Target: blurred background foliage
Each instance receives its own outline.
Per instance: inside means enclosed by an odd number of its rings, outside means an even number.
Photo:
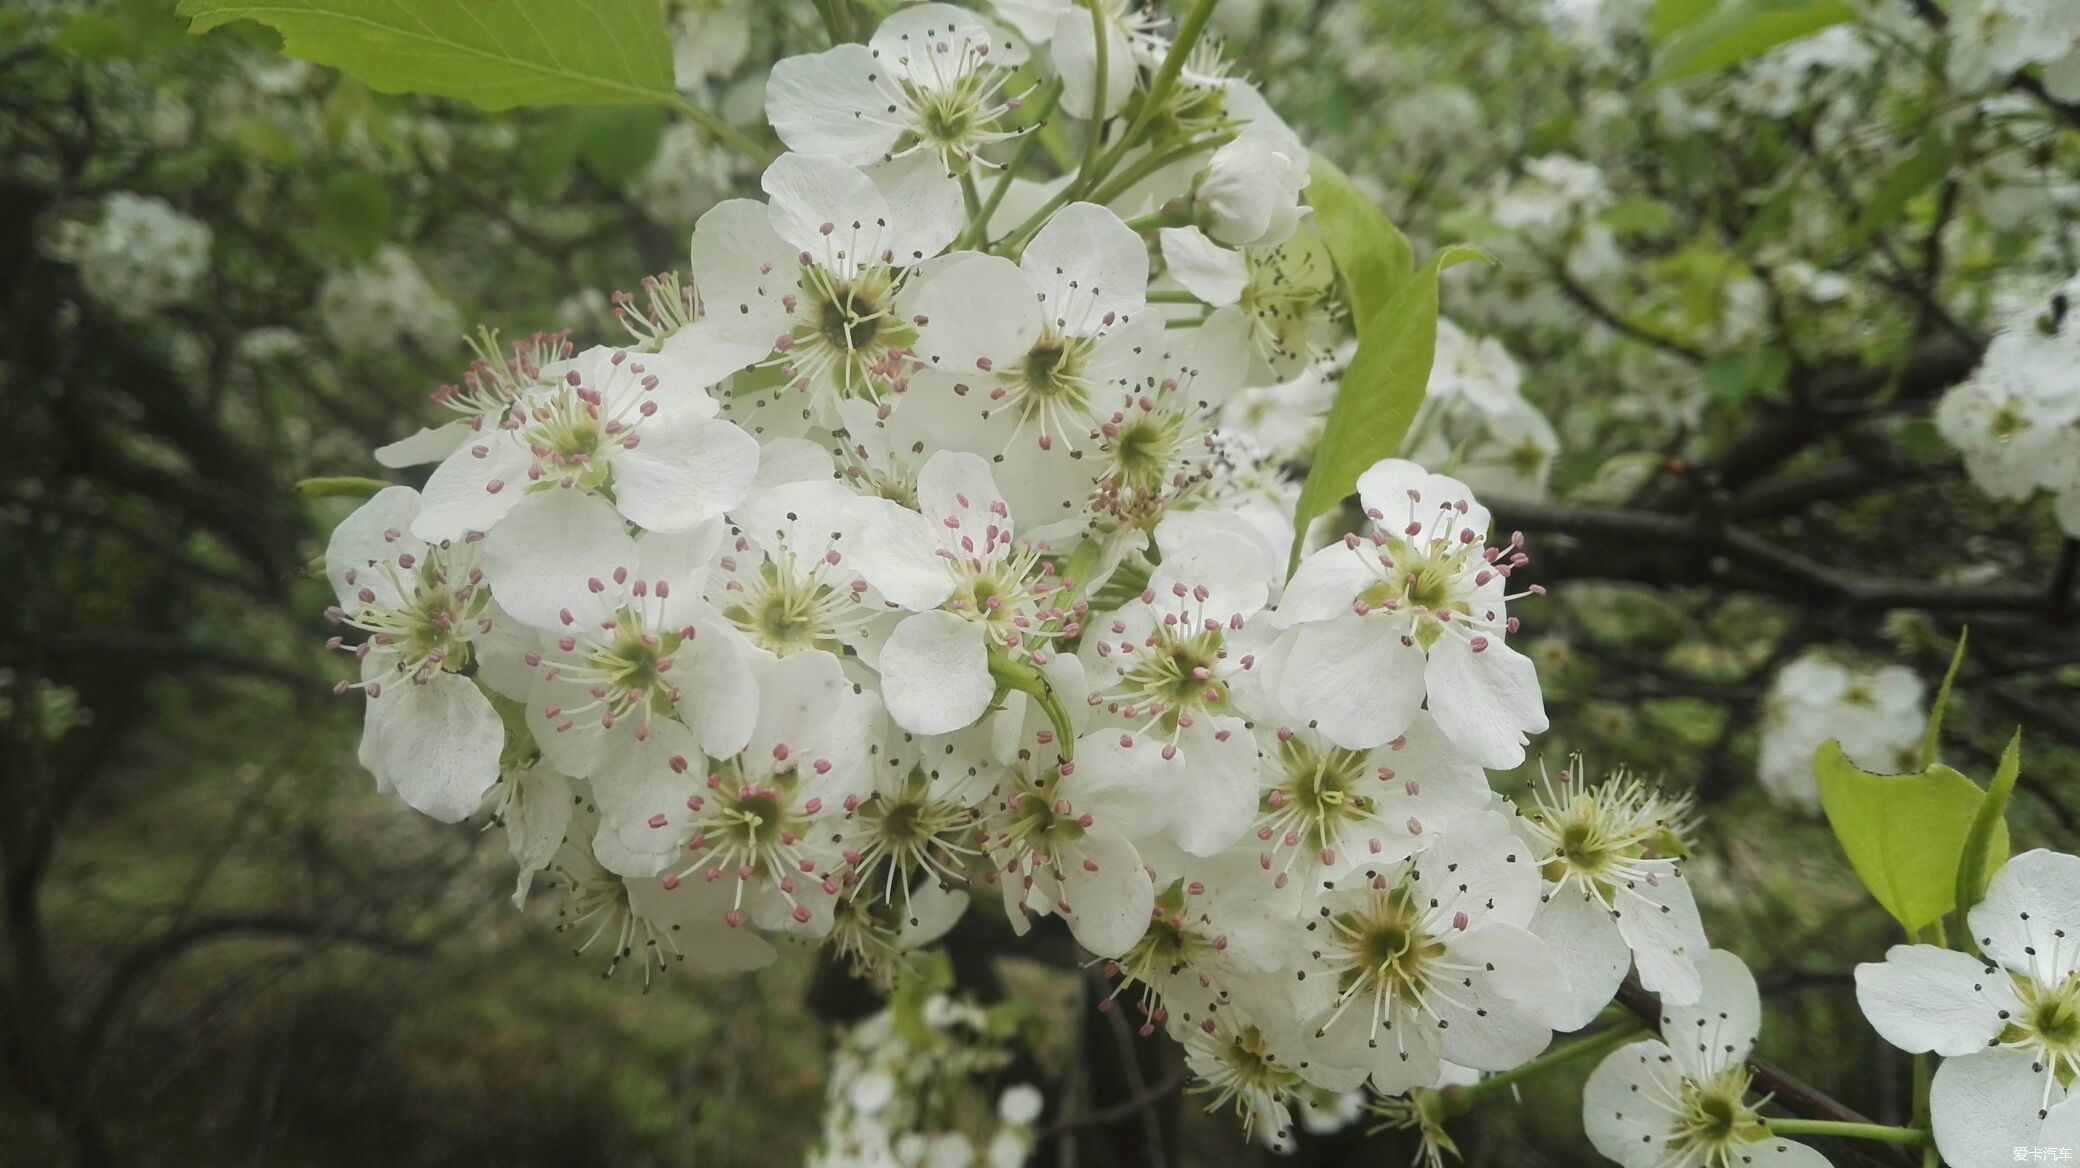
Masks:
[[[25,1],[0,10],[0,596],[0,838],[6,894],[0,1161],[12,1164],[757,1165],[796,1162],[817,1135],[829,1022],[872,1006],[804,952],[743,980],[644,979],[558,932],[551,901],[516,915],[497,837],[397,813],[352,763],[359,702],[331,696],[324,589],[303,571],[346,503],[298,497],[299,478],[370,472],[367,450],[418,425],[425,392],[460,375],[472,322],[613,338],[611,291],[681,264],[692,218],[756,176],[658,110],[497,113],[380,93],[284,57],[251,25],[189,38],[167,0]],[[1904,1063],[1855,1014],[1848,970],[1895,939],[1813,810],[1770,797],[1756,779],[1770,681],[1808,648],[1939,678],[1961,624],[1974,627],[1943,758],[1981,780],[2018,724],[2027,750],[2014,816],[2019,844],[2080,845],[2080,645],[2072,615],[2073,547],[2037,504],[1995,504],[1974,491],[1927,416],[2008,310],[2071,275],[2079,109],[2028,90],[1962,97],[1944,83],[1929,4],[1877,5],[1855,62],[1763,60],[1684,84],[1648,85],[1652,25],[1639,4],[1234,0],[1218,25],[1297,130],[1374,194],[1418,244],[1481,241],[1507,263],[1447,280],[1446,315],[1507,344],[1560,440],[1544,496],[1494,502],[1505,523],[1525,528],[1550,600],[1524,607],[1555,721],[1544,753],[1630,767],[1698,794],[1698,886],[1713,937],[1754,965],[1772,1016],[1762,1051],[1882,1121],[1906,1115]],[[676,0],[679,85],[737,125],[759,124],[761,77],[775,56],[824,44],[812,4]],[[968,991],[1032,1003],[1035,1066],[1061,1083],[1094,1022],[1081,981],[1023,957],[1002,960],[986,921],[956,935],[955,967]],[[1469,1164],[1589,1163],[1571,1070],[1462,1125]],[[1236,1163],[1237,1134],[1187,1104],[1160,1134],[1187,1163]],[[1366,1143],[1359,1128],[1304,1144],[1295,1163],[1396,1162],[1391,1137]],[[1598,172],[1594,198],[1556,197],[1558,156]],[[1078,1138],[1083,1163],[1132,1162],[1147,1148],[1134,1128],[1121,1150]],[[1525,219],[1541,197],[1569,204],[1562,219]],[[1094,1098],[1129,1090],[1098,1072]]]

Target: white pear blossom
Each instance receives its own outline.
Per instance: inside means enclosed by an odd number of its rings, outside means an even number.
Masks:
[[[1281,888],[1297,874],[1301,888],[1319,888],[1361,865],[1396,863],[1437,842],[1455,817],[1487,807],[1494,797],[1484,770],[1461,757],[1426,713],[1419,713],[1403,735],[1371,751],[1342,749],[1312,729],[1258,724],[1260,796],[1255,838],[1261,848],[1259,866]]]
[[[1315,1062],[1364,1070],[1382,1095],[1436,1083],[1444,1060],[1476,1069],[1506,1070],[1538,1054],[1549,1042],[1564,983],[1552,976],[1550,949],[1528,929],[1539,899],[1539,877],[1532,855],[1501,815],[1483,810],[1459,819],[1438,843],[1405,863],[1354,868],[1320,896],[1305,929],[1293,987]]]
[[[1931,1088],[1930,1109],[1936,1143],[1946,1161],[1962,1168],[1986,1168],[2009,1161],[2009,1148],[2061,1144],[2080,1128],[2080,1104],[2068,1101],[2071,1081],[2080,1068],[2080,888],[2080,857],[2034,849],[2010,859],[1989,882],[1984,899],[1966,914],[1970,931],[1984,958],[1928,945],[1896,945],[1883,961],[1856,967],[1857,1002],[1879,1035],[1901,1049],[1944,1056]]]
[[[1896,664],[1854,669],[1819,653],[1809,652],[1780,669],[1764,702],[1758,766],[1763,787],[1776,797],[1807,807],[1818,807],[1819,795],[1811,764],[1816,748],[1829,739],[1839,742],[1853,763],[1877,773],[1903,773],[1919,770],[1919,752],[1927,718],[1922,680],[1910,669]]]
[[[399,468],[441,462],[500,419],[518,398],[550,388],[554,379],[544,375],[544,369],[562,369],[572,355],[567,332],[539,332],[506,348],[489,329],[466,339],[477,356],[459,382],[440,387],[428,397],[434,403],[461,416],[436,427],[422,428],[412,435],[376,449],[373,457],[384,467]]]
[[[1579,778],[1580,759],[1554,777],[1543,771],[1518,824],[1547,883],[1532,930],[1548,941],[1569,982],[1569,1007],[1557,1029],[1579,1030],[1612,1000],[1627,970],[1636,963],[1642,985],[1673,1005],[1694,1005],[1702,988],[1697,963],[1709,948],[1680,856],[1691,817],[1688,799],[1666,797],[1622,770],[1593,785]]]
[[[717,204],[696,223],[690,250],[706,313],[701,321],[671,338],[662,349],[713,381],[749,367],[772,364],[786,377],[775,410],[834,423],[836,402],[853,397],[876,401],[899,390],[913,369],[917,326],[898,300],[916,265],[940,254],[962,230],[961,195],[936,158],[918,154],[864,172],[837,160],[790,153],[776,160],[761,178],[769,203],[740,199]]]
[[[623,516],[651,531],[687,531],[742,502],[757,470],[758,446],[748,434],[715,416],[720,408],[697,377],[670,357],[597,346],[541,373],[541,384],[513,399],[501,413],[475,415],[463,444],[444,459],[427,482],[426,503],[413,529],[424,539],[455,539],[470,531],[488,532],[513,512],[549,506],[559,494],[582,492],[610,498]]]
[[[1169,277],[1216,310],[1206,328],[1232,327],[1230,320],[1244,327],[1255,357],[1248,377],[1252,383],[1293,377],[1329,346],[1334,269],[1318,233],[1304,227],[1276,246],[1223,248],[1198,227],[1165,228],[1159,232],[1159,242]]]
[[[852,504],[860,528],[853,566],[889,607],[913,613],[894,628],[881,651],[882,694],[895,723],[915,733],[934,734],[960,729],[983,715],[996,689],[990,655],[1028,652],[1046,640],[1058,615],[1046,607],[1049,585],[1038,570],[1038,550],[1016,539],[1011,514],[992,481],[987,463],[974,454],[941,450],[919,472],[917,511],[885,498],[860,498]]]
[[[377,493],[333,530],[324,564],[338,601],[329,618],[366,636],[354,649],[368,706],[358,757],[384,790],[394,790],[415,809],[450,823],[473,814],[499,775],[504,730],[497,712],[475,678],[508,697],[527,692],[527,668],[522,659],[537,638],[499,606],[485,584],[476,543],[435,546],[410,534],[422,502],[417,491],[393,486]],[[334,637],[331,646],[345,649],[343,638]]]
[[[760,927],[820,936],[829,932],[842,881],[843,852],[833,838],[832,827],[854,813],[873,792],[873,759],[880,715],[871,699],[848,683],[835,657],[812,653],[756,664],[759,717],[744,748],[733,757],[719,757],[704,778],[699,773],[701,755],[676,755],[645,779],[645,796],[655,808],[647,826],[682,844],[688,861],[668,867],[661,884],[669,891],[691,882],[724,883],[735,887],[719,918],[734,928],[748,919]]]
[[[1016,136],[1010,117],[1018,99],[1005,93],[1012,71],[1026,60],[1025,47],[977,13],[950,4],[926,3],[903,7],[885,19],[865,45],[846,43],[816,54],[784,58],[775,65],[766,87],[766,107],[773,127],[790,150],[860,166],[917,153],[929,155],[950,173],[967,169],[985,146]]]
[[[1006,768],[985,812],[984,829],[987,850],[999,870],[993,875],[1014,930],[1023,935],[1033,915],[1060,915],[1080,945],[1098,955],[1116,957],[1131,949],[1148,929],[1155,902],[1154,884],[1128,832],[1136,809],[1120,803],[1117,789],[1087,780],[1075,764],[1059,760],[1058,746],[1028,743]]]
[[[1743,1168],[1748,1165],[1779,1165],[1785,1168],[1826,1168],[1827,1158],[1810,1147],[1774,1136],[1746,1098],[1750,1080],[1745,1062],[1760,1029],[1760,1003],[1753,976],[1734,954],[1714,949],[1698,960],[1703,987],[1696,1005],[1664,1005],[1659,1025],[1663,1037],[1625,1045],[1604,1058],[1584,1087],[1583,1114],[1586,1133],[1599,1152],[1627,1168]]]
[[[1156,31],[1160,24],[1153,11],[1131,0],[991,0],[996,11],[1030,43],[1050,45],[1053,65],[1065,83],[1060,105],[1069,114],[1081,118],[1118,115],[1135,91],[1139,69],[1158,63],[1168,46]],[[1101,41],[1104,90],[1101,110],[1097,89],[1101,66]]]
[[[1257,811],[1258,763],[1255,741],[1233,693],[1241,675],[1255,664],[1253,655],[1235,646],[1249,637],[1250,622],[1269,600],[1262,545],[1214,526],[1170,523],[1156,532],[1162,560],[1139,597],[1087,631],[1085,663],[1091,678],[1090,706],[1108,716],[1111,726],[1091,731],[1079,744],[1078,756],[1098,782],[1119,788],[1146,802],[1150,823],[1164,822],[1173,841],[1195,855],[1210,856],[1233,843],[1245,833]]]
[[[1525,737],[1548,726],[1533,665],[1504,642],[1515,621],[1505,614],[1510,570],[1526,562],[1519,538],[1503,549],[1483,545],[1490,517],[1461,482],[1400,459],[1379,462],[1359,478],[1359,495],[1373,528],[1368,536],[1352,535],[1307,557],[1287,586],[1275,620],[1287,629],[1270,665],[1271,690],[1284,709],[1306,711],[1326,737],[1351,749],[1367,749],[1402,735],[1425,702],[1444,736],[1476,764],[1506,768],[1522,762]]]
[[[1300,204],[1300,193],[1308,183],[1309,154],[1299,140],[1281,127],[1253,124],[1213,153],[1193,201],[1206,213],[1205,231],[1214,239],[1231,247],[1274,247],[1289,240],[1307,208]]]

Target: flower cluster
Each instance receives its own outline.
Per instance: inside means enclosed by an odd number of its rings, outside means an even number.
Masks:
[[[820,1144],[805,1163],[814,1168],[1021,1168],[1033,1150],[1035,1125],[1046,1103],[1042,1092],[1032,1084],[1013,1082],[1003,1087],[987,1110],[968,1098],[967,1084],[1002,1076],[1013,1058],[1004,1010],[990,1011],[936,993],[918,1003],[900,1002],[848,1028],[831,1056]]]
[[[1838,741],[1853,762],[1876,773],[1902,773],[1918,769],[1917,758],[1927,717],[1923,683],[1913,671],[1899,664],[1856,669],[1818,653],[1808,653],[1779,670],[1764,701],[1758,767],[1763,787],[1778,798],[1807,807],[1817,807],[1819,797],[1811,766],[1816,748],[1829,739]]]
[[[2017,315],[1993,338],[1972,376],[1946,392],[1934,415],[1943,437],[1962,454],[1971,479],[1983,492],[1997,499],[2025,500],[2040,490],[2052,493],[2058,522],[2069,535],[2080,537],[2080,326],[2069,311],[2071,298],[2080,292],[2080,280],[2069,281],[2043,304]]]
[[[213,232],[208,224],[180,211],[162,198],[119,191],[104,200],[98,222],[65,224],[51,243],[52,252],[78,266],[82,285],[89,295],[113,312],[133,320],[190,300],[210,269]]]
[[[1752,977],[1707,941],[1685,872],[1692,808],[1620,769],[1597,781],[1569,765],[1511,802],[1490,785],[1548,725],[1535,664],[1517,648],[1523,538],[1497,531],[1478,491],[1537,494],[1559,443],[1502,343],[1442,325],[1430,394],[1401,451],[1358,474],[1349,520],[1295,533],[1291,465],[1308,457],[1332,394],[1344,321],[1336,264],[1306,205],[1307,148],[1220,55],[1123,2],[1002,1],[996,16],[937,2],[901,7],[864,41],[780,60],[763,91],[767,121],[785,150],[758,174],[759,197],[716,202],[692,225],[689,274],[653,277],[612,304],[629,337],[611,345],[482,336],[465,377],[433,395],[449,417],[377,452],[388,468],[430,467],[421,487],[384,488],[340,523],[324,558],[340,636],[368,710],[359,758],[383,789],[442,822],[487,818],[505,829],[519,873],[516,900],[551,899],[575,949],[617,967],[757,970],[781,941],[825,946],[885,988],[970,911],[1001,913],[1016,934],[1059,928],[1096,958],[1132,1028],[1179,1041],[1202,1096],[1277,1147],[1304,1121],[1331,1125],[1363,1091],[1400,1100],[1524,1064],[1600,1015],[1629,976],[1663,1003],[1664,1050],[1621,1049],[1590,1094],[1598,1146],[1628,1164],[1817,1160],[1758,1120],[1742,1067],[1759,1021]],[[860,1029],[840,1061],[826,1141],[834,1162],[1012,1163],[1027,1152],[1038,1100],[1007,1091],[994,1135],[956,1134],[911,1104],[906,1071],[936,1040],[880,1019]],[[1490,201],[1496,223],[1565,246],[1564,268],[1588,286],[1616,272],[1615,196],[1598,165],[1552,153]],[[1919,688],[1799,663],[1781,677],[1779,752],[1803,764],[1846,706],[1877,706],[1871,752],[1920,724]],[[658,211],[703,199],[692,187],[645,180]],[[1443,1148],[1427,1105],[1390,1112]],[[1053,175],[1029,175],[1047,142]]]

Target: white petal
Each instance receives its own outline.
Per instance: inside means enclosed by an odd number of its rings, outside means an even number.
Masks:
[[[1756,1040],[1761,1022],[1760,1001],[1753,975],[1739,958],[1728,951],[1713,949],[1700,956],[1698,964],[1703,986],[1699,1001],[1690,1007],[1663,1003],[1660,1030],[1684,1076],[1702,1082],[1745,1060]]]
[[[507,774],[503,780],[513,786],[505,805],[503,821],[512,857],[519,873],[514,903],[523,906],[534,875],[550,863],[563,841],[575,808],[570,781],[551,766],[540,764]]]
[[[1534,918],[1530,931],[1546,941],[1556,966],[1568,982],[1567,995],[1553,1019],[1554,1029],[1564,1032],[1577,1030],[1589,1024],[1613,999],[1631,964],[1631,954],[1608,911],[1593,897],[1571,886],[1551,894]]]
[[[1093,29],[1093,12],[1099,9],[1072,5],[1056,22],[1051,42],[1054,62],[1064,84],[1060,103],[1063,110],[1077,118],[1090,118],[1097,107],[1098,41]],[[1101,20],[1106,42],[1105,76],[1106,82],[1102,114],[1107,117],[1118,114],[1134,91],[1136,72],[1131,46],[1114,17]]]
[[[774,229],[768,206],[752,199],[732,199],[717,204],[699,218],[690,241],[690,263],[706,315],[693,326],[675,333],[665,344],[662,351],[685,365],[695,379],[710,385],[766,356],[788,324],[782,298],[798,289],[799,247],[789,245]]]
[[[528,452],[511,433],[488,425],[485,430],[440,463],[426,482],[419,512],[412,525],[413,533],[431,542],[460,539],[470,531],[488,531],[525,497],[526,475],[532,461]]]
[[[1124,317],[1141,310],[1145,304],[1149,257],[1143,239],[1108,208],[1087,202],[1075,202],[1056,212],[1028,245],[1019,262],[1034,286],[1049,291],[1047,310],[1058,326],[1078,334],[1093,332],[1109,313]]]
[[[1420,707],[1426,682],[1421,650],[1403,643],[1403,623],[1377,615],[1306,624],[1294,631],[1278,701],[1289,710],[1311,714],[1323,735],[1351,750],[1379,746],[1404,732]],[[1439,725],[1450,737],[1452,727],[1440,716]]]
[[[1135,848],[1123,837],[1112,832],[1092,831],[1076,845],[1062,875],[1063,894],[1069,909],[1065,915],[1078,943],[1098,956],[1118,956],[1133,946],[1145,932],[1154,906],[1154,891]]]
[[[392,581],[392,571],[407,579],[411,574],[396,563],[401,554],[423,560],[428,550],[427,543],[410,532],[421,505],[418,493],[409,487],[392,486],[378,492],[337,524],[328,541],[323,562],[341,608],[353,613],[365,605],[358,595],[365,588],[375,595],[374,604],[390,608],[403,601]]]
[[[822,52],[782,58],[773,65],[765,86],[767,115],[775,131],[790,150],[861,166],[886,156],[903,132],[900,122],[886,110],[900,92],[892,85],[884,86],[869,78],[885,71],[865,44],[845,43]]]
[[[476,432],[468,420],[457,420],[434,428],[424,428],[403,439],[377,448],[373,456],[380,465],[394,469],[439,462],[461,447]]]
[[[1583,1090],[1583,1118],[1585,1132],[1599,1153],[1629,1168],[1658,1168],[1667,1157],[1667,1145],[1675,1132],[1675,1117],[1666,1101],[1680,1096],[1681,1080],[1666,1045],[1650,1040],[1625,1045],[1609,1054],[1590,1076]]]
[[[961,64],[979,51],[987,66],[1014,68],[1025,60],[1026,52],[1001,29],[972,11],[946,3],[923,3],[900,8],[883,21],[867,43],[894,74],[929,89],[946,89],[954,78],[967,74]]]
[[[1660,995],[1664,1002],[1680,1005],[1697,1004],[1703,987],[1697,961],[1710,950],[1690,886],[1674,860],[1638,860],[1653,876],[1620,882],[1613,889],[1613,904],[1618,914],[1617,925],[1635,957],[1643,987]]]
[[[734,629],[712,620],[697,622],[693,639],[683,642],[675,654],[672,675],[681,695],[680,716],[692,729],[706,755],[725,758],[744,748],[761,709],[761,691],[753,676],[748,648]]]
[[[644,421],[637,431],[635,446],[617,445],[610,450],[616,500],[622,513],[645,529],[661,532],[684,531],[737,506],[747,496],[760,459],[758,443],[736,426],[720,420],[694,416],[666,408]]]
[[[631,911],[671,933],[679,951],[674,957],[683,959],[688,967],[700,973],[735,973],[759,970],[771,965],[778,954],[771,944],[751,928],[729,928],[721,922],[730,905],[735,886],[729,881],[687,880],[668,890],[658,879],[633,879],[626,881]]]
[[[918,151],[906,156],[869,167],[866,173],[887,208],[889,228],[882,238],[874,260],[907,267],[940,254],[960,235],[966,226],[965,211],[958,181],[947,173],[936,152]]]
[[[1491,522],[1490,512],[1476,501],[1471,490],[1460,480],[1444,475],[1431,473],[1408,459],[1392,458],[1379,461],[1358,477],[1357,487],[1361,502],[1368,512],[1379,511],[1384,518],[1378,522],[1391,532],[1413,518],[1427,523],[1449,504],[1453,510],[1462,502],[1468,508],[1453,520],[1453,530],[1472,530],[1477,537],[1486,534]]]
[[[442,672],[423,684],[408,682],[386,687],[386,696],[395,690],[395,699],[387,704],[377,752],[379,771],[405,801],[419,811],[444,822],[458,822],[477,812],[486,790],[496,781],[504,738],[503,725],[489,701],[470,679]]]
[[[1159,238],[1161,250],[1169,275],[1194,295],[1211,305],[1222,306],[1235,304],[1250,281],[1248,263],[1242,252],[1222,247],[1196,227],[1160,229]]]
[[[1548,726],[1533,662],[1498,639],[1490,639],[1483,650],[1475,652],[1467,639],[1447,632],[1432,645],[1423,674],[1430,707],[1440,729],[1472,760],[1492,769],[1512,768],[1523,762],[1526,735],[1545,730]]]
[[[905,906],[907,910],[898,931],[899,943],[908,948],[918,948],[935,942],[953,928],[968,908],[971,898],[966,890],[949,888],[934,881],[928,881],[911,892]]]
[[[1873,1028],[1890,1044],[1911,1052],[1932,1052],[1947,1056],[1970,1055],[1982,1050],[2005,1026],[2005,1015],[2019,1009],[2010,978],[2000,969],[1989,970],[1983,962],[1964,953],[1928,945],[1894,945],[1882,963],[1862,963],[1855,968],[1856,1001]]]
[[[949,534],[943,538],[949,546],[957,547],[962,555],[992,560],[1002,559],[1009,545],[1000,537],[995,554],[989,554],[989,530],[994,527],[1008,536],[1011,526],[1008,510],[992,478],[988,462],[978,455],[960,451],[941,450],[932,456],[919,473],[917,486],[920,509],[927,515],[941,522]]]
[[[1455,978],[1449,996],[1440,994],[1434,1003],[1440,1020],[1453,1024],[1440,1032],[1440,1056],[1462,1066],[1494,1071],[1510,1069],[1534,1057],[1549,1044],[1552,1033],[1550,1023],[1566,993],[1565,984],[1552,976],[1551,956],[1536,937],[1519,927],[1490,923],[1448,942],[1448,959],[1465,970]]]
[[[987,709],[996,687],[989,671],[983,626],[953,613],[939,610],[913,615],[898,625],[881,651],[880,665],[884,698],[892,719],[911,733],[930,734],[947,733],[973,724]]]
[[[934,609],[952,594],[955,582],[939,556],[941,541],[933,521],[888,499],[862,498],[855,502],[849,519],[858,532],[851,566],[891,604],[916,611]]]
[[[2011,1149],[2039,1147],[2044,1116],[2039,1112],[2046,1099],[2044,1087],[2048,1072],[2036,1069],[2028,1051],[1999,1049],[1942,1060],[1931,1085],[1930,1110],[1936,1144],[1945,1162],[1955,1168],[1997,1168],[2014,1163]],[[2064,1100],[2066,1092],[2054,1086],[2047,1100],[2054,1105]]]
[[[1203,715],[1179,735],[1179,753],[1195,779],[1190,798],[1172,804],[1171,835],[1178,845],[1195,856],[1215,856],[1246,834],[1258,812],[1258,758],[1254,737],[1242,718]]]
[[[2072,940],[2080,934],[2080,857],[2037,848],[2011,858],[1988,884],[1985,898],[1968,913],[1968,921],[1984,952],[2011,970],[2031,973],[2047,984],[2057,984],[2080,965],[2080,945]]]
[[[762,187],[769,196],[768,211],[773,231],[794,248],[808,253],[824,264],[841,249],[852,264],[877,264],[889,229],[890,210],[874,183],[863,171],[841,162],[789,153],[776,160],[762,176]]]
[[[1341,543],[1333,543],[1306,556],[1285,586],[1272,619],[1274,626],[1285,628],[1303,622],[1328,621],[1353,615],[1353,605],[1363,590],[1383,578],[1375,560],[1369,562],[1363,546],[1355,550]]]
[[[1743,1168],[1753,1164],[1759,1168],[1831,1168],[1831,1163],[1826,1156],[1810,1146],[1785,1139],[1770,1139],[1745,1145],[1740,1150]]]
[[[958,259],[915,281],[914,299],[910,307],[928,323],[919,329],[918,354],[929,366],[956,378],[984,379],[978,360],[1007,368],[1025,356],[1042,332],[1041,304],[1017,266],[1002,257],[977,255]]]
[[[635,566],[634,545],[612,503],[577,490],[554,488],[528,495],[483,541],[482,568],[494,595],[505,610],[539,629],[561,628],[560,611],[590,602],[589,580],[609,580],[616,568]]]

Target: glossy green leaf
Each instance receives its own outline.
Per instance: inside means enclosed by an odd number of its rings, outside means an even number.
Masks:
[[[1408,241],[1383,212],[1342,170],[1321,155],[1313,154],[1306,198],[1333,260],[1343,278],[1353,320],[1367,321],[1383,307],[1414,272],[1414,254]]]
[[[1649,80],[1663,82],[1706,74],[1743,62],[1774,48],[1856,17],[1855,9],[1843,0],[1722,0],[1715,9],[1670,36],[1656,56]]]
[[[1823,810],[1861,882],[1909,935],[1949,914],[1956,903],[1958,877],[1969,833],[1988,795],[1957,770],[1939,764],[1912,775],[1877,775],[1859,769],[1832,740],[1817,750],[1813,764]],[[2005,824],[1996,822],[1989,830],[1983,849],[1984,871],[1994,871],[2007,857],[2009,842]]]
[[[2018,728],[2005,748],[1994,776],[1973,820],[1962,851],[1955,893],[1955,906],[1960,913],[1966,912],[1983,897],[1987,881],[1997,866],[1993,854],[1996,836],[2005,837],[2005,808],[2019,775],[2021,732]],[[1969,938],[1969,929],[1962,934]]]
[[[278,30],[287,55],[343,70],[388,93],[412,92],[467,100],[491,111],[521,106],[628,104],[669,104],[675,101],[671,47],[655,0],[182,0],[177,8],[197,34],[233,21],[250,20]]]
[[[1961,628],[1950,662],[1931,708],[1924,732],[1919,760],[1923,768],[1935,764],[1938,755],[1941,728],[1957,677],[1965,657],[1969,633],[1969,626]]]
[[[666,124],[665,110],[655,107],[611,107],[580,111],[576,119],[579,130],[578,156],[594,174],[612,184],[626,183],[639,176],[656,156]]]
[[[1439,299],[1438,278],[1442,271],[1468,259],[1495,262],[1486,251],[1461,243],[1444,248],[1410,278],[1360,327],[1356,352],[1345,373],[1296,508],[1296,534],[1289,561],[1289,571],[1298,564],[1309,523],[1354,491],[1359,476],[1377,461],[1396,455],[1423,401],[1435,353]]]

